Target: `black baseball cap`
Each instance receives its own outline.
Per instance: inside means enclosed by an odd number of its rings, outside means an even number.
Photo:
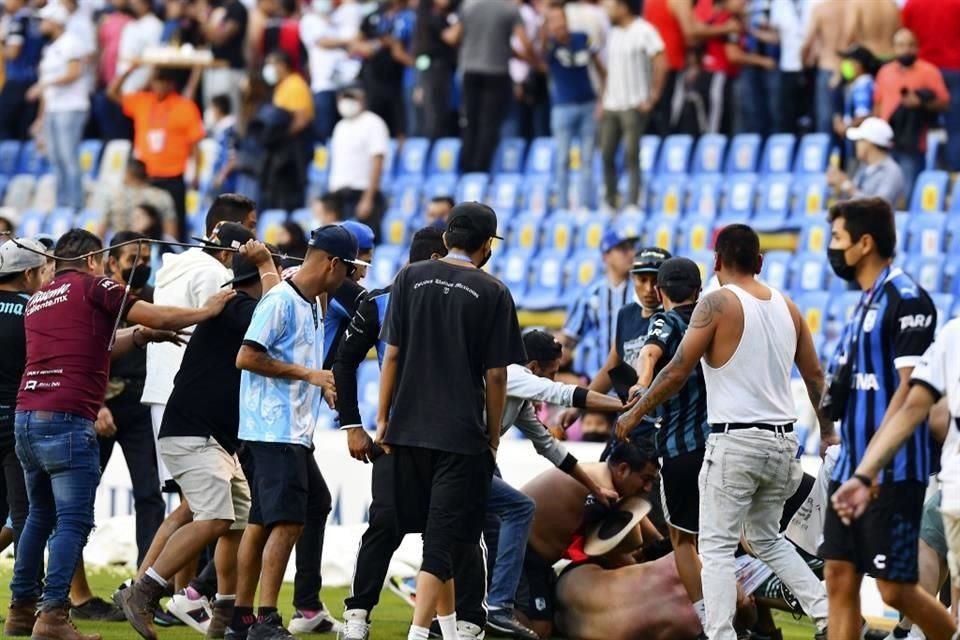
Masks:
[[[233,278],[222,286],[225,287],[232,286],[250,281],[259,278],[259,268],[245,256],[239,253],[235,253],[232,258],[232,268]],[[279,252],[278,248],[267,243],[267,248],[273,255]],[[275,265],[279,266],[279,259],[274,255],[273,260]]]
[[[250,240],[256,239],[254,233],[242,225],[236,222],[220,221],[214,228],[209,237],[205,238],[193,238],[209,248],[218,249],[237,249]]]
[[[478,202],[466,202],[455,205],[448,216],[447,231],[468,231],[480,234],[489,238],[504,239],[497,234],[497,216],[493,209],[486,205]]]
[[[312,231],[309,243],[309,248],[321,250],[349,264],[364,266],[371,266],[367,262],[357,259],[358,251],[358,242],[356,236],[344,226],[337,224],[329,224]]]
[[[661,264],[658,272],[657,287],[690,287],[698,290],[702,285],[700,270],[696,263],[686,257],[673,257],[666,260]]]
[[[545,331],[536,329],[531,329],[524,333],[522,337],[528,361],[547,361],[554,360],[561,357],[562,353],[562,346],[551,334]]]
[[[861,45],[856,44],[843,51],[839,52],[841,58],[853,60],[861,64],[867,72],[872,73],[878,66],[878,60],[874,54],[867,48]]]
[[[631,273],[635,274],[642,273],[658,273],[663,262],[671,258],[670,252],[658,247],[649,247],[641,249],[636,258],[631,269]]]

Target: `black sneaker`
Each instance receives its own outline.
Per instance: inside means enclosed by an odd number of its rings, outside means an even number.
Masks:
[[[295,638],[283,625],[282,619],[278,613],[273,613],[262,620],[253,625],[249,630],[247,634],[247,640],[285,640]]]
[[[248,629],[240,630],[235,631],[229,628],[229,626],[225,629],[224,640],[247,640]]]
[[[499,609],[489,611],[487,615],[486,630],[492,634],[515,638],[519,640],[539,640],[539,636],[532,630],[527,627],[517,619],[512,609]]]
[[[122,622],[126,619],[121,609],[99,597],[94,597],[80,605],[71,607],[70,615],[72,619],[79,620],[87,620],[105,622]]]

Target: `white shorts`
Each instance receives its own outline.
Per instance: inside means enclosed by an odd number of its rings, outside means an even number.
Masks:
[[[162,456],[179,487],[196,521],[213,520],[228,520],[233,521],[232,530],[243,530],[248,522],[251,500],[250,490],[237,456],[229,453],[213,438],[184,436],[180,437],[167,437],[159,439],[158,446]]]

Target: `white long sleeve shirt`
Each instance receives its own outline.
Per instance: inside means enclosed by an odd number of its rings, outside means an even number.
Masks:
[[[501,434],[506,432],[511,426],[515,426],[522,431],[532,443],[537,453],[559,468],[568,455],[566,447],[554,437],[537,417],[533,407],[533,402],[543,402],[565,407],[572,407],[576,385],[557,382],[536,375],[523,365],[514,364],[507,366],[507,395],[501,429]]]

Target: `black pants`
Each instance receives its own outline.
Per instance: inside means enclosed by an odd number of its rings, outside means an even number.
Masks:
[[[8,79],[0,90],[0,140],[25,140],[29,138],[29,129],[37,115],[37,101],[26,101],[26,92],[33,83]]]
[[[322,586],[321,567],[325,527],[327,518],[331,509],[331,495],[314,457],[311,451],[308,463],[308,482],[307,513],[303,531],[296,545],[296,568],[293,603],[295,608],[301,610],[315,611],[321,608],[319,594]]]
[[[460,159],[461,172],[489,172],[500,136],[500,130],[507,113],[510,102],[507,98],[512,93],[512,85],[509,75],[496,75],[466,72],[463,76],[462,86],[464,115],[466,121],[462,131],[462,145]]]
[[[386,201],[381,191],[376,192],[372,211],[369,217],[364,219],[356,217],[356,209],[364,193],[360,190],[344,188],[332,193],[336,200],[344,219],[355,219],[366,224],[373,230],[376,240],[379,241],[381,224],[386,208]]]
[[[113,415],[118,430],[113,438],[99,438],[101,471],[105,469],[110,459],[115,443],[121,447],[131,480],[136,521],[136,535],[139,566],[165,516],[165,503],[162,497],[156,459],[155,443],[149,407],[140,403],[140,389],[129,389],[105,403]]]
[[[454,130],[451,106],[451,94],[453,79],[453,70],[450,65],[445,62],[433,60],[430,67],[420,73],[420,83],[423,94],[423,135],[431,140],[435,140],[448,135]]]
[[[184,175],[179,176],[150,178],[151,185],[165,191],[170,194],[175,206],[178,226],[178,236],[180,241],[185,242],[189,241],[189,231],[186,221],[186,185],[184,181]]]

